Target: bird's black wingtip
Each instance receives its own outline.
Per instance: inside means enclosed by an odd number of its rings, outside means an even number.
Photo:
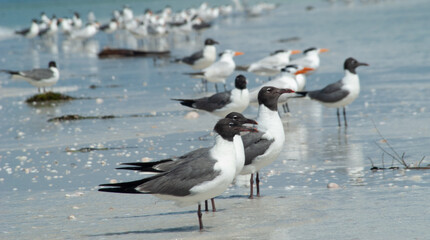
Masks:
[[[98,190],[98,191],[103,192],[120,193],[137,194],[145,194],[134,189],[118,188],[101,188],[99,189]]]
[[[114,169],[123,170],[133,170],[137,171],[141,170],[141,167],[118,167],[120,168],[116,168]]]
[[[307,96],[308,92],[306,91],[300,91],[298,92],[294,92],[295,96],[293,96],[298,98]]]

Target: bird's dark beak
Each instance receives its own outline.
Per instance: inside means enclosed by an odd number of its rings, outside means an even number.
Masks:
[[[214,40],[214,44],[219,44],[219,42],[215,41]]]
[[[258,125],[258,124],[255,120],[251,119],[246,119],[245,123],[250,124]]]
[[[288,93],[294,93],[294,91],[290,89],[281,89],[283,88],[279,89],[279,93],[281,94]]]
[[[359,61],[358,66],[369,66],[369,64],[360,62]]]
[[[259,131],[255,128],[251,127],[241,126],[239,130],[242,132],[257,132]]]

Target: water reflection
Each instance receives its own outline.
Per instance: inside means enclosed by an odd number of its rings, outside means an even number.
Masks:
[[[329,133],[323,137],[326,141],[324,145],[323,157],[328,161],[332,162],[339,166],[337,170],[341,173],[345,173],[348,175],[350,184],[359,186],[366,185],[364,181],[364,161],[362,145],[361,143],[356,143],[349,140],[350,135],[348,133],[348,129],[340,127],[336,133]]]

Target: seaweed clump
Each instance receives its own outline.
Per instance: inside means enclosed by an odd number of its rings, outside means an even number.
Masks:
[[[65,101],[74,100],[75,98],[70,96],[59,93],[51,92],[47,92],[43,93],[37,94],[31,97],[26,100],[27,103],[32,103],[36,102],[36,103],[40,102],[59,101]]]

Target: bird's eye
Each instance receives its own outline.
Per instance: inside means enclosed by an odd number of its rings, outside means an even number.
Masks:
[[[233,117],[234,120],[237,120],[238,118],[237,114],[236,116],[235,114]]]
[[[234,123],[230,122],[229,124],[229,128],[230,127],[234,126]]]
[[[267,88],[267,90],[269,93],[272,89],[273,88]]]

